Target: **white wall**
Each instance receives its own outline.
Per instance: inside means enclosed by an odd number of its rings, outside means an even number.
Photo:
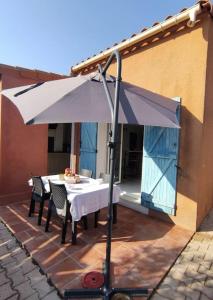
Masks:
[[[50,137],[54,137],[54,152],[61,152],[63,149],[63,124],[57,124],[57,128],[55,129],[49,129],[48,132],[48,136]]]
[[[58,124],[57,129],[56,127],[55,137],[55,141],[54,150],[55,152],[59,152],[63,151],[63,124]]]

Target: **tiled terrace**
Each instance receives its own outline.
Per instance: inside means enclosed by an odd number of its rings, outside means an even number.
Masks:
[[[50,232],[45,233],[44,228],[46,212],[45,208],[42,226],[36,226],[37,218],[35,217],[27,218],[28,208],[28,202],[23,202],[0,207],[0,216],[2,220],[27,250],[35,261],[58,289],[62,296],[65,289],[72,288],[81,288],[82,277],[88,272],[92,270],[102,270],[102,264],[105,256],[106,226],[106,210],[101,211],[98,228],[93,228],[93,215],[89,216],[89,226],[88,230],[83,230],[79,225],[77,245],[70,245],[71,231],[71,226],[68,226],[66,244],[62,245],[60,243],[61,228],[58,219],[53,219],[53,224],[50,225]],[[176,259],[191,237],[193,233],[177,226],[171,225],[141,214],[119,205],[118,210],[118,222],[113,227],[112,256],[112,281],[114,287],[148,287],[151,291],[157,286]]]

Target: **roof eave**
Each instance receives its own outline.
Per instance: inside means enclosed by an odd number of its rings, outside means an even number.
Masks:
[[[84,69],[91,65],[93,65],[98,62],[105,59],[106,58],[115,50],[121,51],[129,47],[161,32],[163,32],[168,29],[183,22],[191,19],[195,12],[197,16],[198,15],[202,13],[205,8],[206,10],[206,7],[209,11],[211,9],[205,5],[211,3],[204,1],[206,4],[204,5],[201,0],[200,2],[195,5],[172,17],[134,36],[108,49],[86,60],[81,63],[71,67],[71,74],[75,74],[79,73],[82,69]],[[187,26],[192,27],[189,22]]]

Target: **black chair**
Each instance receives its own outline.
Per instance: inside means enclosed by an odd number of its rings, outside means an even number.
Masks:
[[[50,193],[46,192],[44,186],[41,176],[34,176],[32,177],[33,185],[31,199],[30,205],[29,212],[28,216],[31,217],[35,210],[35,202],[39,202],[40,203],[38,219],[38,225],[41,225],[41,221],[43,212],[44,202],[50,198]]]
[[[67,193],[66,188],[64,184],[55,184],[50,181],[49,180],[51,196],[48,207],[47,219],[46,221],[45,232],[48,232],[49,227],[49,223],[51,218],[53,207],[57,208],[56,209],[57,214],[61,219],[63,223],[62,227],[62,231],[61,242],[63,245],[65,242],[65,240],[67,228],[67,224],[68,220],[71,220],[70,208],[70,204],[68,200],[67,199]]]
[[[61,244],[65,243],[65,240],[67,228],[67,224],[68,220],[72,221],[72,218],[70,212],[70,204],[68,200],[67,199],[67,193],[66,188],[64,184],[54,184],[53,182],[49,181],[51,195],[49,203],[47,217],[45,229],[45,232],[48,232],[49,227],[49,223],[50,221],[53,208],[54,206],[56,209],[57,215],[61,218],[63,223],[62,227],[62,231]],[[75,221],[72,225],[72,244],[76,244],[77,230],[77,223],[79,223]],[[87,216],[83,216],[82,219],[84,229],[88,228],[87,220]],[[97,227],[98,217],[98,212],[95,212],[95,221],[94,226]]]

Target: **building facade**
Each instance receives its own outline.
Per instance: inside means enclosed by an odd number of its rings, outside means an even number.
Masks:
[[[141,33],[135,34],[130,38],[94,56],[79,64],[72,67],[71,71],[73,75],[86,74],[95,71],[99,63],[104,64],[112,51],[118,48],[122,57],[122,79],[136,85],[168,97],[181,100],[180,119],[181,128],[180,133],[164,134],[162,128],[158,128],[155,133],[152,128],[139,127],[127,125],[121,126],[119,151],[121,155],[117,157],[117,169],[118,179],[126,190],[137,182],[131,179],[138,179],[136,190],[132,189],[131,194],[133,201],[138,197],[133,194],[140,194],[141,208],[146,213],[175,223],[189,229],[196,230],[201,222],[213,205],[213,178],[211,174],[213,165],[213,145],[212,141],[213,131],[213,103],[212,99],[213,89],[212,81],[213,73],[213,30],[212,7],[210,1],[198,1],[200,2],[191,8],[182,10],[177,16],[170,16],[164,21],[155,23],[150,29],[143,29]],[[96,176],[99,176],[100,172],[107,172],[108,163],[106,142],[107,138],[107,124],[94,124],[92,129],[83,127],[79,129],[80,135],[84,136],[85,130],[89,133],[94,144],[96,137],[96,144],[93,150],[96,160],[93,166],[96,170]],[[169,155],[176,152],[171,168],[166,169]],[[148,144],[153,146],[157,151],[153,151],[155,155],[147,157],[147,150]],[[116,75],[116,65],[114,64],[109,71],[112,75]],[[159,154],[163,156],[168,156],[161,165]],[[93,167],[87,162],[83,160],[82,166]],[[78,151],[80,155],[80,166],[82,153],[80,143]],[[158,152],[162,146],[167,148],[162,153]],[[157,196],[161,195],[160,201],[154,201]],[[148,199],[142,198],[145,190]],[[163,202],[169,207],[170,212],[164,207]],[[171,147],[179,148],[174,151]],[[171,195],[171,188],[175,192]],[[94,157],[90,161],[94,161]]]

